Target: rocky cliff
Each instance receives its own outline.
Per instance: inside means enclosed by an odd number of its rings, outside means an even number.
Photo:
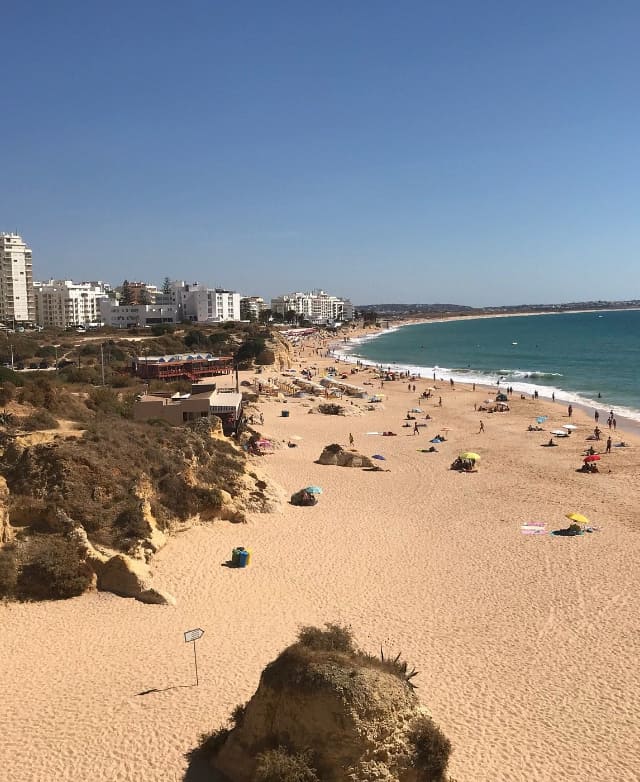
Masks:
[[[244,453],[225,438],[219,438],[216,427],[204,422],[178,429],[161,424],[137,423],[115,418],[91,425],[82,438],[70,437],[28,446],[5,434],[0,459],[0,545],[9,543],[28,596],[47,596],[45,582],[36,589],[26,579],[45,581],[53,570],[61,570],[51,557],[61,558],[68,573],[69,593],[65,592],[65,582],[55,596],[71,596],[84,584],[149,602],[173,602],[174,598],[153,589],[150,565],[154,553],[166,543],[171,534],[194,523],[220,518],[236,522],[246,521],[246,512],[272,512],[284,501],[284,493],[256,470],[248,472]],[[55,539],[55,546],[46,546],[47,538]],[[22,596],[19,580],[16,597]]]

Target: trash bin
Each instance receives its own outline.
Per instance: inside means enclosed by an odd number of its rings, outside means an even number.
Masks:
[[[283,409],[281,412],[281,417],[289,417],[289,412],[291,412],[287,409]]]
[[[243,568],[248,566],[250,562],[250,552],[243,547],[237,547],[232,550],[232,558],[231,562],[233,567]]]

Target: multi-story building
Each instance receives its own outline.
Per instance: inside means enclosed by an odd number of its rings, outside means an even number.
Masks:
[[[34,290],[36,321],[39,325],[65,328],[73,326],[101,323],[100,301],[109,298],[103,282],[87,282],[75,283],[69,280],[51,280],[47,282],[34,282]]]
[[[257,296],[241,297],[240,300],[240,317],[244,320],[259,320],[261,313],[269,307],[262,297]]]
[[[240,294],[219,288],[210,288],[197,283],[184,285],[180,293],[183,319],[199,322],[213,322],[240,321]]]
[[[0,321],[7,323],[35,323],[35,307],[32,268],[32,253],[25,243],[20,235],[2,232],[0,236]]]
[[[110,299],[104,299],[100,301],[101,320],[105,326],[116,328],[135,328],[161,324],[174,324],[180,321],[179,311],[176,306],[166,305],[121,305]]]
[[[292,311],[314,324],[322,324],[340,321],[349,321],[353,319],[353,305],[349,299],[341,298],[328,294],[321,290],[315,290],[307,293],[299,292],[287,294],[271,299],[271,307],[272,311],[285,317],[288,312]]]

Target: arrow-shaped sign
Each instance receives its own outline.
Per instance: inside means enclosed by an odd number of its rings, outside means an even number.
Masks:
[[[201,638],[204,634],[204,630],[197,628],[198,629],[193,629],[184,633],[185,643],[193,642]]]

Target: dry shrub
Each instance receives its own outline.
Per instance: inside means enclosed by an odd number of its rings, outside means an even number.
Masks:
[[[18,572],[18,566],[14,546],[5,546],[0,552],[0,598],[13,596],[17,584]]]
[[[334,651],[348,653],[355,653],[355,648],[353,634],[351,628],[331,623],[325,623],[325,629],[312,626],[302,626],[298,634],[298,640],[301,645],[309,649],[316,651],[325,651],[329,652]]]
[[[289,753],[286,748],[280,747],[259,754],[257,758],[257,765],[254,779],[258,782],[320,782],[315,770],[310,764],[312,755],[310,750],[293,754]]]
[[[227,728],[221,727],[208,734],[204,733],[200,735],[198,745],[196,749],[190,752],[190,758],[196,754],[199,753],[210,759],[215,758],[225,742],[230,732]]]
[[[418,772],[419,782],[446,782],[446,772],[451,751],[451,744],[449,740],[431,718],[425,715],[416,720],[409,735],[409,740],[414,748],[414,765]]]
[[[46,409],[40,409],[21,420],[21,428],[27,431],[38,431],[58,428],[59,426],[58,420]]]

